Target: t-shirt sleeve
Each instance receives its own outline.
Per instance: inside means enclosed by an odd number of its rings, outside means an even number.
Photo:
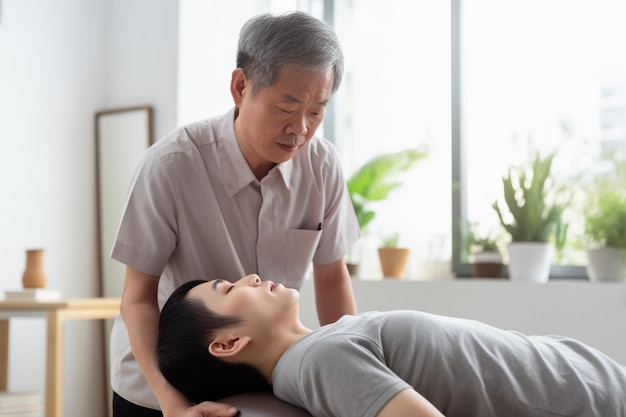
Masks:
[[[338,334],[317,343],[304,355],[300,370],[300,393],[303,400],[304,407],[316,416],[374,417],[391,398],[404,389],[412,387],[394,373],[385,365],[382,353],[374,342],[362,336],[350,338],[350,342],[345,342],[346,334]]]

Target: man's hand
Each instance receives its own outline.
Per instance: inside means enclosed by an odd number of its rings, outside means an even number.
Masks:
[[[229,405],[215,402],[204,402],[190,408],[190,402],[164,378],[157,365],[156,350],[158,335],[159,307],[158,309],[157,298],[159,277],[149,275],[127,265],[121,305],[121,314],[127,328],[133,353],[154,393],[163,411],[164,417],[232,417],[239,413],[237,409]]]
[[[206,401],[187,409],[180,417],[233,417],[238,414],[238,410],[234,407],[227,404],[215,402]],[[168,417],[167,415],[164,416]]]

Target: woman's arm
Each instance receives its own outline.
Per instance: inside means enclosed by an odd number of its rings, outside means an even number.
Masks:
[[[158,285],[159,278],[142,272],[127,266],[123,292],[121,302],[121,314],[127,329],[133,353],[145,377],[156,396],[166,417],[193,416],[201,417],[234,416],[238,411],[227,404],[205,402],[194,407],[181,393],[168,383],[159,370],[156,357],[156,349],[158,337],[158,329],[159,311],[157,299]]]
[[[445,417],[442,413],[415,390],[408,388],[398,393],[380,410],[376,417],[395,417],[399,416],[408,417]]]

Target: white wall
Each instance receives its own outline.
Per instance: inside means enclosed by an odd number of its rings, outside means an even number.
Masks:
[[[281,12],[297,9],[298,2],[294,0],[238,0],[235,8],[231,2],[224,2],[200,0],[180,0],[180,21],[185,23],[180,25],[179,42],[178,107],[178,123],[182,124],[224,113],[234,105],[229,87],[232,73],[236,63],[236,50],[240,28],[251,16],[269,12]]]
[[[386,279],[382,280],[352,280],[358,312],[373,311],[387,311],[397,309],[421,310],[431,313],[478,320],[501,328],[519,331],[528,334],[554,334],[576,338],[602,351],[626,366],[626,283],[592,283],[584,281],[556,281],[545,284],[519,283],[506,280],[445,280],[417,281]],[[311,280],[306,280],[301,291],[301,321],[310,328],[319,327],[315,310],[313,284]]]
[[[107,88],[104,105],[108,107],[121,107],[142,104],[152,105],[154,112],[154,139],[158,140],[176,127],[178,48],[178,0],[160,0],[156,2],[152,0],[109,0],[111,17],[108,23],[109,51],[107,66]]]
[[[245,21],[245,16],[266,11],[263,7],[254,7],[255,0],[244,0],[236,8],[226,2],[209,2],[202,0],[180,0],[180,21],[185,23],[180,25],[179,43],[178,106],[178,123],[182,124],[224,113],[234,105],[229,89],[231,74],[236,62],[236,47],[240,28]]]
[[[157,7],[149,0],[3,0],[0,4],[0,264],[0,291],[21,287],[25,248],[39,246],[46,248],[46,266],[49,287],[61,289],[66,297],[88,297],[98,295],[94,174],[94,145],[93,120],[95,111],[107,108],[141,104],[153,105],[155,112],[155,133],[158,138],[175,127],[178,0],[160,0]],[[64,374],[65,388],[63,414],[69,416],[91,415],[96,417],[105,416],[100,325],[94,322],[69,322],[66,327],[65,363]],[[9,390],[44,390],[45,326],[42,320],[21,319],[11,321]]]

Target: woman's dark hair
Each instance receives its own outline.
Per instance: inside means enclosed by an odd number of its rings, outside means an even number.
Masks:
[[[254,391],[271,391],[271,387],[262,375],[253,367],[242,364],[231,364],[216,358],[208,352],[208,347],[213,340],[215,330],[240,323],[242,319],[232,316],[222,316],[213,312],[200,301],[186,297],[189,290],[198,285],[208,281],[197,280],[185,283],[174,291],[165,304],[160,314],[157,350],[158,365],[165,378],[191,401],[197,403],[204,401],[215,401],[232,395]]]

